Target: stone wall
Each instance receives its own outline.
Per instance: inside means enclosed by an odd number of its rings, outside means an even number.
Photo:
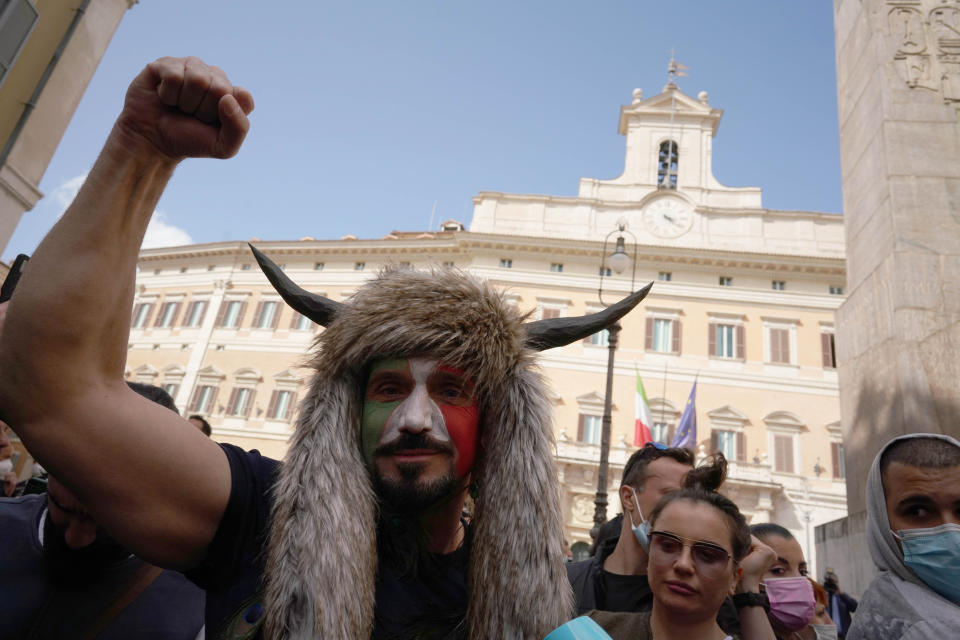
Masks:
[[[866,511],[860,511],[859,513],[824,524],[815,528],[816,565],[813,577],[818,581],[822,580],[828,568],[837,573],[840,589],[859,600],[877,571],[868,553],[866,530]]]

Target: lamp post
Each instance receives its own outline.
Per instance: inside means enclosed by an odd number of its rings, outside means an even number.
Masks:
[[[591,536],[595,542],[600,528],[606,520],[607,504],[607,478],[608,474],[614,363],[619,334],[621,327],[617,321],[607,327],[608,335],[608,359],[606,377],[606,389],[604,403],[604,411],[601,424],[600,461],[599,465],[597,491],[595,498],[594,526],[591,530]],[[626,229],[626,221],[622,219],[617,222],[617,228],[609,233],[604,240],[600,270],[600,285],[598,291],[598,297],[601,305],[608,306],[603,300],[603,284],[607,266],[613,272],[619,274],[624,272],[628,266],[633,265],[630,292],[634,292],[635,282],[637,242],[635,236]],[[633,259],[626,253],[624,233],[631,235],[633,247]],[[613,252],[608,255],[607,250],[610,239],[614,234],[618,234]]]

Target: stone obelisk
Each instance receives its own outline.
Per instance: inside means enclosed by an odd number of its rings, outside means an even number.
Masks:
[[[956,0],[834,0],[835,30],[844,215],[847,247],[847,299],[836,314],[836,337],[849,514],[842,533],[832,523],[819,529],[817,541],[845,538],[866,565],[872,565],[862,540],[865,481],[870,464],[882,445],[896,435],[921,431],[960,435],[960,118],[960,2]],[[830,548],[825,564],[843,562]]]

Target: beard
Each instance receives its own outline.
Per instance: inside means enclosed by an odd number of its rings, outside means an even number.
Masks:
[[[64,532],[54,524],[48,512],[44,525],[43,555],[45,572],[52,581],[59,583],[83,582],[89,581],[90,577],[124,560],[130,555],[129,551],[100,530],[95,541],[86,547],[79,549],[70,548],[65,541]]]
[[[455,494],[460,484],[456,476],[456,451],[450,443],[438,441],[424,434],[404,434],[392,442],[381,446],[374,451],[374,459],[381,456],[388,456],[402,450],[432,450],[449,458],[449,467],[441,476],[426,480],[420,479],[427,464],[422,462],[398,463],[396,467],[399,474],[399,479],[386,478],[377,469],[374,462],[373,482],[382,510],[401,517],[415,517],[421,515],[444,502]]]

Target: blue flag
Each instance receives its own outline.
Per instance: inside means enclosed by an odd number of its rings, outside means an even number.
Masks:
[[[696,381],[695,380],[681,417],[673,440],[670,446],[676,448],[680,447],[684,448],[695,449],[696,445],[697,435],[695,401],[696,387]]]

